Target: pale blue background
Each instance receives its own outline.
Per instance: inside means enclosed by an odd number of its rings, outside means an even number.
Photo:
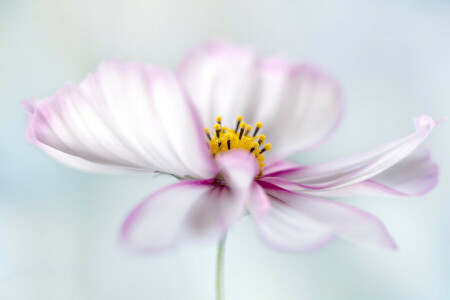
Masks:
[[[342,156],[405,135],[413,130],[411,118],[425,113],[437,118],[450,117],[450,3],[446,1],[356,1],[233,0],[229,1],[193,0],[189,1],[145,0],[110,1],[82,0],[0,0],[0,299],[118,299],[214,299],[215,244],[186,245],[170,253],[145,257],[130,256],[117,246],[117,232],[124,217],[142,198],[171,180],[146,176],[107,176],[84,174],[62,166],[24,141],[26,114],[18,103],[22,98],[50,96],[66,81],[78,82],[102,60],[115,57],[159,64],[174,67],[190,47],[211,37],[222,36],[253,45],[263,53],[280,53],[299,60],[309,60],[329,70],[342,83],[347,105],[345,118],[338,132],[321,149],[298,156],[301,162],[317,162]],[[269,249],[257,240],[251,220],[244,220],[232,229],[227,243],[225,272],[227,300],[270,299],[296,300],[339,299],[403,299],[407,300],[450,299],[450,157],[449,122],[438,127],[425,143],[441,167],[441,183],[432,193],[423,198],[386,198],[352,199],[348,201],[373,213],[384,221],[400,247],[399,251],[391,252],[361,248],[341,240],[317,253],[306,255],[286,254]]]

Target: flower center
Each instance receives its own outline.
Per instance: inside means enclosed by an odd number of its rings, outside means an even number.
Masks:
[[[217,123],[213,127],[215,132],[210,132],[208,128],[205,128],[205,132],[210,146],[210,150],[213,156],[220,155],[220,153],[229,151],[233,149],[240,149],[248,151],[251,154],[255,156],[260,166],[260,177],[262,174],[264,165],[264,152],[271,150],[271,144],[269,143],[264,144],[266,137],[263,135],[258,133],[262,127],[262,123],[257,122],[255,128],[252,133],[252,126],[245,123],[242,116],[238,116],[236,125],[234,129],[222,125],[222,119],[219,115],[216,119]]]

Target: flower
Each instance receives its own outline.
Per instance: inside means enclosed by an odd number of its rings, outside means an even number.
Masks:
[[[221,41],[213,41],[195,48],[174,73],[162,68],[135,63],[105,62],[77,86],[68,83],[54,96],[40,100],[26,100],[24,104],[30,116],[26,134],[29,141],[52,157],[69,166],[90,172],[159,172],[173,175],[182,180],[152,194],[135,208],[124,222],[121,234],[123,241],[137,251],[157,251],[166,249],[185,239],[221,238],[232,224],[248,213],[255,218],[259,235],[268,245],[288,251],[305,252],[317,249],[340,237],[361,244],[395,249],[395,243],[382,223],[368,212],[328,198],[353,195],[387,195],[410,196],[427,194],[438,182],[438,168],[424,148],[419,146],[438,123],[428,116],[414,118],[415,132],[397,140],[346,158],[317,165],[297,166],[285,159],[288,155],[318,146],[332,134],[342,118],[343,103],[338,85],[331,77],[310,65],[293,63],[280,58],[258,58],[250,49]]]

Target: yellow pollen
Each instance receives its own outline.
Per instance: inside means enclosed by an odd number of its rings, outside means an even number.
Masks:
[[[265,135],[260,135],[259,138],[258,143],[260,144],[264,143],[266,138]]]
[[[246,130],[244,134],[245,135],[249,134],[250,130],[251,132],[252,126],[251,125],[247,125]]]
[[[264,159],[264,152],[271,150],[271,144],[264,144],[266,137],[261,134],[257,134],[262,127],[262,123],[257,122],[254,131],[251,135],[252,126],[244,122],[242,116],[238,116],[236,127],[234,130],[221,124],[222,119],[220,116],[216,118],[217,123],[213,127],[214,131],[210,132],[208,128],[205,128],[205,132],[208,139],[207,141],[213,156],[219,155],[224,152],[234,149],[242,149],[255,156],[260,166],[260,172],[258,176],[263,176]]]
[[[209,130],[206,126],[204,129],[206,136],[207,137],[209,141],[211,141],[211,137],[209,131]]]
[[[221,128],[220,124],[215,124],[217,125],[213,125],[215,126],[213,127],[216,133],[216,135],[219,139],[220,135]]]

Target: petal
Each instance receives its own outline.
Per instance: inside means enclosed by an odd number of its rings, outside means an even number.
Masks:
[[[238,192],[249,190],[255,178],[259,173],[259,166],[257,161],[254,156],[250,154],[246,151],[242,151],[238,149],[233,150],[222,153],[216,158],[220,171],[224,178],[227,185]]]
[[[147,65],[122,63],[115,61],[101,64],[96,73],[90,75],[78,86],[67,84],[54,96],[40,101],[32,100],[24,103],[30,116],[27,131],[28,140],[56,159],[73,167],[89,171],[117,171],[126,170],[152,172],[157,171],[183,176],[187,175],[202,178],[210,178],[216,173],[215,166],[206,146],[199,119],[195,110],[175,77],[168,71]]]
[[[265,124],[262,131],[273,145],[273,149],[267,156],[280,155],[286,155],[296,151],[304,150],[315,146],[327,138],[337,126],[342,116],[343,110],[343,104],[338,86],[333,79],[319,70],[307,64],[295,64],[279,58],[258,59],[250,49],[238,46],[222,41],[215,41],[200,46],[192,51],[186,58],[180,66],[179,71],[180,78],[197,104],[203,123],[207,126],[214,123],[216,116],[221,115],[224,123],[234,127],[237,115],[244,115],[245,121],[253,124],[259,121]]]
[[[220,169],[220,173],[223,178],[225,184],[229,189],[231,194],[238,202],[242,204],[241,210],[252,208],[259,213],[262,214],[267,210],[269,203],[264,198],[259,195],[260,191],[254,189],[254,181],[259,172],[259,166],[254,156],[249,154],[248,151],[234,150],[223,153],[217,157],[217,163]]]
[[[298,252],[309,252],[322,247],[333,240],[335,236],[333,230],[309,218],[300,212],[292,208],[273,196],[267,194],[260,184],[255,183],[253,187],[253,196],[254,202],[248,205],[249,211],[255,220],[259,236],[265,243],[274,248],[285,251]],[[267,203],[262,211],[260,203]]]
[[[265,174],[269,174],[288,169],[296,168],[298,166],[294,163],[283,159],[270,159],[272,160],[268,160],[266,166],[264,166],[264,172]]]
[[[246,207],[249,213],[258,219],[263,217],[270,212],[271,208],[271,202],[268,196],[260,185],[254,182],[251,188],[251,195],[246,203]]]
[[[271,206],[274,211],[268,214],[269,219],[263,218],[258,221],[264,237],[277,245],[282,245],[289,250],[302,251],[309,251],[323,246],[337,236],[344,238],[353,242],[369,246],[389,248],[396,248],[395,243],[382,223],[374,216],[357,208],[341,203],[334,202],[305,194],[291,192],[266,182],[259,182],[265,189],[267,194],[271,197]]]
[[[250,49],[237,47],[225,41],[213,41],[200,46],[192,50],[182,62],[180,65],[178,73],[182,82],[187,89],[196,105],[204,125],[209,126],[215,123],[215,120],[218,115],[222,116],[224,124],[234,125],[237,116],[242,114],[245,118],[250,105],[257,104],[253,98],[252,94],[255,93],[256,85],[256,57]]]
[[[316,147],[330,136],[338,126],[343,116],[344,106],[339,86],[333,78],[311,65],[307,64],[295,64],[279,58],[271,58],[259,62],[260,90],[260,100],[258,104],[259,109],[255,111],[254,120],[262,120],[264,127],[264,133],[272,144],[275,155],[286,155]]]
[[[400,169],[395,169],[386,174],[389,176],[380,175],[380,177],[374,178],[377,175],[387,170],[397,164],[414,151],[436,126],[436,122],[430,116],[422,116],[415,119],[416,132],[405,137],[375,148],[346,158],[319,165],[305,166],[281,170],[265,175],[267,178],[271,177],[275,177],[287,180],[296,184],[298,190],[335,190],[350,186],[364,181],[371,178],[378,180],[382,183],[391,178],[390,174],[397,176],[412,171],[405,169],[413,166],[408,163],[400,165],[401,172],[396,172]],[[421,176],[421,170],[415,170],[411,175]],[[433,167],[428,167],[426,165],[424,169],[433,174]]]
[[[230,191],[214,184],[214,180],[204,180],[202,181],[183,181],[164,188],[151,195],[135,208],[123,224],[121,235],[122,240],[127,247],[137,252],[156,252],[165,250],[172,247],[182,240],[191,239],[209,238],[218,239],[225,233],[229,225],[242,215],[242,211],[236,211],[244,207],[231,195]]]
[[[333,197],[364,196],[382,196],[386,195],[401,196],[421,196],[426,194],[430,191],[437,185],[439,177],[439,168],[431,159],[430,153],[425,147],[420,147],[397,164],[369,180],[364,181],[359,183],[336,190],[324,191],[308,191],[308,193],[312,193],[316,195]]]
[[[305,253],[313,251],[323,247],[332,241],[335,236],[332,230],[310,219],[306,216],[295,209],[272,197],[269,197],[271,201],[271,208],[263,217],[255,218],[259,236],[267,245],[275,249],[284,251]]]

